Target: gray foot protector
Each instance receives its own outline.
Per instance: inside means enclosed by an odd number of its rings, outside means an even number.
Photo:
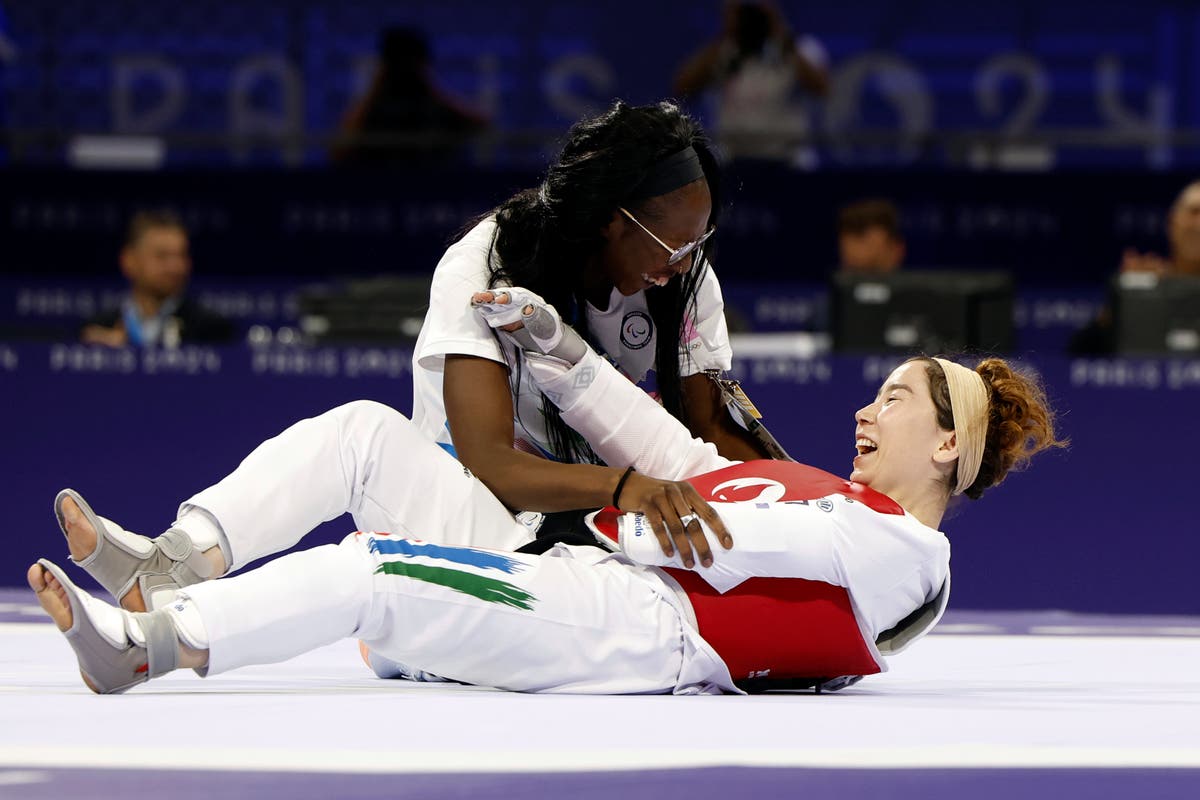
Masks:
[[[123,611],[128,637],[131,620],[139,622],[146,638],[146,648],[132,644],[132,640],[120,643],[114,642],[95,626],[83,601],[84,593],[70,581],[61,569],[43,558],[38,563],[55,577],[64,588],[73,616],[72,627],[63,633],[76,654],[81,672],[92,690],[101,694],[122,693],[136,685],[174,670],[178,664],[178,641],[175,630],[166,610],[142,614]]]
[[[96,547],[92,554],[76,563],[91,575],[119,602],[137,582],[148,609],[152,610],[168,603],[179,588],[201,582],[212,575],[212,566],[195,547],[187,533],[173,528],[154,539],[130,532],[110,520],[98,516],[76,491],[64,488],[55,498],[54,508],[60,527],[66,536],[66,528],[62,511],[62,501],[70,496],[97,533]]]

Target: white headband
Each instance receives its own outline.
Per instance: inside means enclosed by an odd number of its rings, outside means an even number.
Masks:
[[[959,456],[957,470],[958,480],[953,495],[961,494],[974,482],[980,469],[986,437],[990,393],[984,380],[977,372],[954,362],[940,358],[933,358],[943,369],[947,382]]]

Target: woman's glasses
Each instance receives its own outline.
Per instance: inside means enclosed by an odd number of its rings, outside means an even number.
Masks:
[[[651,237],[657,243],[670,254],[667,260],[667,265],[675,265],[705,243],[716,231],[716,226],[712,227],[698,238],[685,244],[678,248],[672,248],[652,232],[623,207],[619,207],[619,211]]]

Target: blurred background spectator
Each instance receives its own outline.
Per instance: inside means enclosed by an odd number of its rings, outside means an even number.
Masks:
[[[200,306],[186,296],[186,290],[191,269],[187,231],[179,217],[169,210],[140,211],[132,217],[120,255],[120,267],[129,284],[129,292],[119,307],[108,309],[86,321],[80,331],[80,341],[114,347],[135,346],[142,347],[159,346],[171,348],[182,344],[227,343],[234,339],[234,328],[228,320]]]
[[[893,203],[885,199],[866,199],[844,207],[839,211],[837,231],[840,269],[865,273],[891,273],[900,268],[906,255],[906,245],[902,234],[899,211]]]
[[[1167,258],[1151,252],[1141,253],[1134,249],[1128,249],[1124,252],[1120,267],[1121,272],[1147,272],[1163,275],[1183,275],[1200,276],[1200,181],[1194,181],[1182,190],[1172,205],[1165,224],[1169,248]]]
[[[346,140],[335,148],[334,158],[342,162],[368,164],[440,161],[453,157],[470,137],[488,127],[487,117],[440,87],[435,80],[431,47],[427,36],[416,28],[394,27],[384,31],[380,37],[378,65],[366,96],[349,111],[341,126]]]
[[[1165,221],[1168,244],[1168,254],[1166,258],[1156,253],[1125,249],[1118,271],[1123,274],[1142,273],[1147,275],[1172,277],[1177,276],[1200,278],[1200,181],[1193,181],[1178,194],[1170,208]],[[1071,353],[1079,355],[1105,355],[1114,353],[1118,348],[1112,306],[1108,304],[1103,307],[1090,322],[1071,337],[1068,348]],[[1200,319],[1200,307],[1194,313]]]
[[[725,155],[731,158],[756,158],[789,161],[807,167],[815,166],[815,153],[804,141],[811,132],[810,115],[800,94],[823,97],[829,93],[828,56],[819,41],[810,35],[797,36],[777,4],[771,0],[726,0],[720,36],[687,59],[677,73],[674,84],[675,92],[686,99],[711,90],[715,100],[715,133]]]

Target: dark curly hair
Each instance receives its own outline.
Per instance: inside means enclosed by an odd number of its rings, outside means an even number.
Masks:
[[[590,340],[583,293],[583,264],[605,246],[602,231],[620,206],[628,205],[634,191],[658,161],[689,146],[696,150],[712,197],[711,226],[716,224],[719,207],[718,163],[699,124],[670,102],[635,107],[619,101],[598,116],[580,121],[570,129],[564,147],[539,186],[514,195],[495,209],[497,228],[489,255],[490,287],[509,284],[533,290],[558,309],[564,320]],[[696,292],[707,268],[700,262],[688,273],[662,287],[649,287],[645,292],[649,312],[657,330],[655,361],[657,387],[665,409],[682,419],[684,407],[679,366],[680,345],[686,310],[695,307]],[[556,458],[584,463],[597,460],[585,442],[561,420],[557,408],[543,396],[541,405]],[[633,205],[649,219],[661,219],[664,210],[658,197]],[[519,392],[520,374],[513,370],[513,389]]]

